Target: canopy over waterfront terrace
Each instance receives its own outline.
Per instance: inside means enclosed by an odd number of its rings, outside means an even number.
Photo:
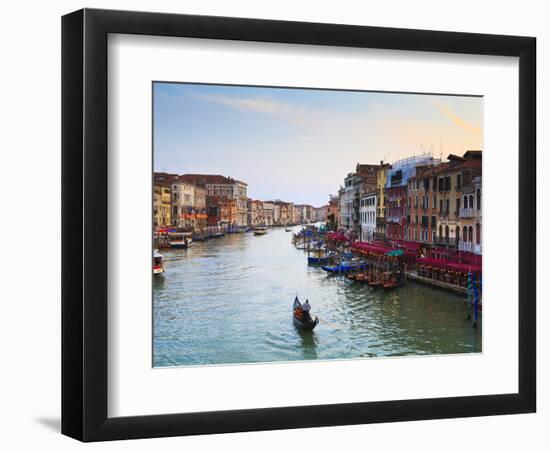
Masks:
[[[481,274],[482,266],[478,265],[458,262],[449,262],[441,259],[427,258],[419,258],[417,261],[418,265],[435,269],[442,270],[452,271],[464,274],[470,273],[475,274]]]
[[[364,255],[381,256],[391,256],[395,257],[402,255],[395,253],[400,251],[396,249],[397,248],[382,245],[363,242],[354,242],[351,246],[352,250]],[[400,253],[402,254],[402,250]]]
[[[327,238],[334,241],[343,242],[348,242],[348,238],[342,233],[336,232],[330,232],[327,234]]]

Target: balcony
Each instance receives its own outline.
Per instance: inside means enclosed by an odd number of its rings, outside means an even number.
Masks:
[[[401,223],[401,220],[404,218],[401,216],[387,216],[386,219],[387,222],[390,223]]]
[[[457,242],[456,238],[444,237],[442,237],[436,236],[433,242],[436,244],[444,245],[446,246],[455,247],[457,246]]]
[[[482,246],[473,242],[459,242],[459,246],[458,247],[459,251],[470,252],[477,254],[482,254]]]
[[[459,213],[459,217],[462,218],[477,218],[481,216],[481,210],[472,208],[461,208]]]

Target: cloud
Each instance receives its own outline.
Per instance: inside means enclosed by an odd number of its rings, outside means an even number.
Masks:
[[[192,97],[204,101],[220,104],[235,110],[249,112],[267,114],[281,118],[292,120],[298,115],[303,108],[295,106],[291,104],[266,98],[243,98],[221,95],[197,94],[191,94]]]
[[[438,100],[432,98],[427,100],[427,101],[441,113],[449,119],[450,119],[452,123],[461,128],[465,131],[476,134],[481,134],[481,127],[470,123],[457,114],[447,105]]]

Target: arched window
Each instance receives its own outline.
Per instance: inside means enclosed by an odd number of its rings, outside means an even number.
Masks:
[[[477,206],[476,204],[477,210],[479,210],[481,209],[481,191],[479,188],[476,192],[476,200]]]
[[[468,200],[467,196],[464,196],[463,199],[463,207],[464,209],[468,208]]]
[[[442,231],[442,227],[440,224],[439,229],[439,237],[442,238],[443,236]]]
[[[460,240],[460,228],[458,225],[455,230],[455,235],[457,242]]]
[[[468,230],[468,240],[469,242],[473,242],[473,228],[471,225]]]
[[[474,207],[473,201],[474,199],[473,195],[470,195],[469,198],[469,208],[473,209]]]
[[[476,244],[479,245],[480,245],[481,237],[481,227],[479,223],[477,224],[476,225]]]
[[[466,242],[467,240],[467,235],[468,235],[467,231],[467,227],[465,226],[463,227],[463,231],[462,238],[463,242]]]
[[[445,238],[447,242],[449,238],[449,227],[450,226],[446,225],[445,230]]]

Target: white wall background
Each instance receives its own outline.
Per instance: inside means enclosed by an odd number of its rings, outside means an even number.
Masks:
[[[0,446],[7,449],[28,448],[75,448],[81,444],[59,434],[60,396],[60,16],[84,6],[88,7],[297,20],[536,36],[538,40],[539,258],[538,277],[548,271],[548,263],[543,265],[542,253],[549,250],[548,241],[541,232],[546,213],[543,209],[543,197],[548,198],[548,182],[542,180],[543,168],[550,167],[550,157],[541,150],[550,139],[542,104],[549,105],[550,33],[544,2],[525,0],[518,2],[485,2],[465,0],[461,2],[424,1],[362,2],[341,1],[337,2],[282,0],[266,2],[234,0],[172,2],[168,1],[119,0],[103,1],[90,0],[84,3],[74,1],[5,3],[0,20],[2,66],[1,71],[1,187],[2,213],[0,222],[1,266],[0,302],[2,306],[0,320],[0,345],[2,361],[0,376]],[[504,448],[549,448],[550,393],[543,380],[548,379],[550,358],[546,350],[550,335],[550,328],[541,329],[550,317],[550,309],[542,300],[549,290],[539,282],[539,413],[531,415],[493,417],[240,434],[147,440],[96,444],[94,448],[181,448],[283,448],[308,443],[318,449],[346,446],[352,447],[425,449]]]

